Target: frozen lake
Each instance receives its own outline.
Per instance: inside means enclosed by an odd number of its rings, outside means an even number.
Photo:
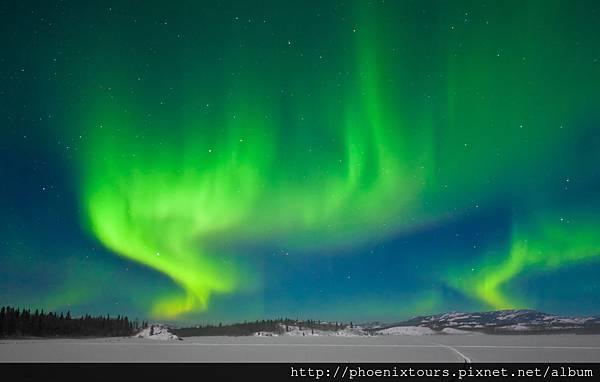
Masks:
[[[181,341],[161,341],[133,338],[4,340],[0,340],[0,362],[308,362],[328,362],[332,363],[355,362],[462,362],[466,360],[474,362],[600,362],[600,335],[566,335],[450,335],[355,337],[294,337],[290,336],[274,337],[189,337]]]

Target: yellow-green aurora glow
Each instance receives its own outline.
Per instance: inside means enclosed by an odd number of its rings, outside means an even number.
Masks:
[[[62,46],[60,35],[46,38],[47,49],[33,52],[42,58],[61,47],[64,57],[56,64],[66,80],[50,86],[57,95],[55,117],[45,136],[70,146],[68,155],[61,154],[75,191],[76,219],[88,239],[99,245],[96,266],[123,281],[116,298],[126,300],[139,293],[139,314],[175,320],[193,317],[228,318],[302,314],[382,319],[446,310],[524,307],[566,311],[565,299],[588,304],[590,312],[600,308],[597,283],[585,270],[600,270],[599,186],[600,12],[597,2],[541,1],[503,1],[295,2],[208,4],[198,2],[115,4],[96,18],[77,5],[69,4],[72,32]],[[85,306],[106,293],[94,287],[72,299],[58,289],[38,301],[55,306]],[[560,279],[573,288],[562,289],[561,283],[548,283],[548,278]],[[138,269],[137,276],[123,274],[123,267]],[[366,314],[353,312],[352,306],[363,306]],[[95,280],[90,269],[81,278]],[[70,275],[67,284],[82,283]]]

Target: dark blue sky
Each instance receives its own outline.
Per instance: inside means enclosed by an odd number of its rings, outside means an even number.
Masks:
[[[393,1],[212,2],[6,1],[0,5],[0,29],[4,47],[0,53],[0,233],[0,304],[84,313],[119,314],[177,322],[239,321],[282,316],[345,321],[393,321],[416,315],[457,310],[488,310],[520,307],[566,314],[599,314],[600,204],[600,116],[598,108],[600,73],[600,10],[596,1],[459,2]]]

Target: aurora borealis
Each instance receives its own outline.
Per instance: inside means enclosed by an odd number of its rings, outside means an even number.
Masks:
[[[394,320],[413,315],[458,310],[485,310],[524,307],[557,313],[598,314],[600,310],[600,105],[600,4],[596,1],[178,1],[2,2],[0,13],[4,49],[0,54],[1,180],[0,304],[119,314],[180,322],[232,321],[283,316],[339,320]]]

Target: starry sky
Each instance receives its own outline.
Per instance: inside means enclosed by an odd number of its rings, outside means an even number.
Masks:
[[[596,1],[378,1],[13,1],[0,2],[0,182],[0,304],[86,313],[119,314],[177,323],[251,320],[283,316],[329,320],[392,321],[416,315],[450,311],[531,308],[561,314],[600,314],[600,4]]]

